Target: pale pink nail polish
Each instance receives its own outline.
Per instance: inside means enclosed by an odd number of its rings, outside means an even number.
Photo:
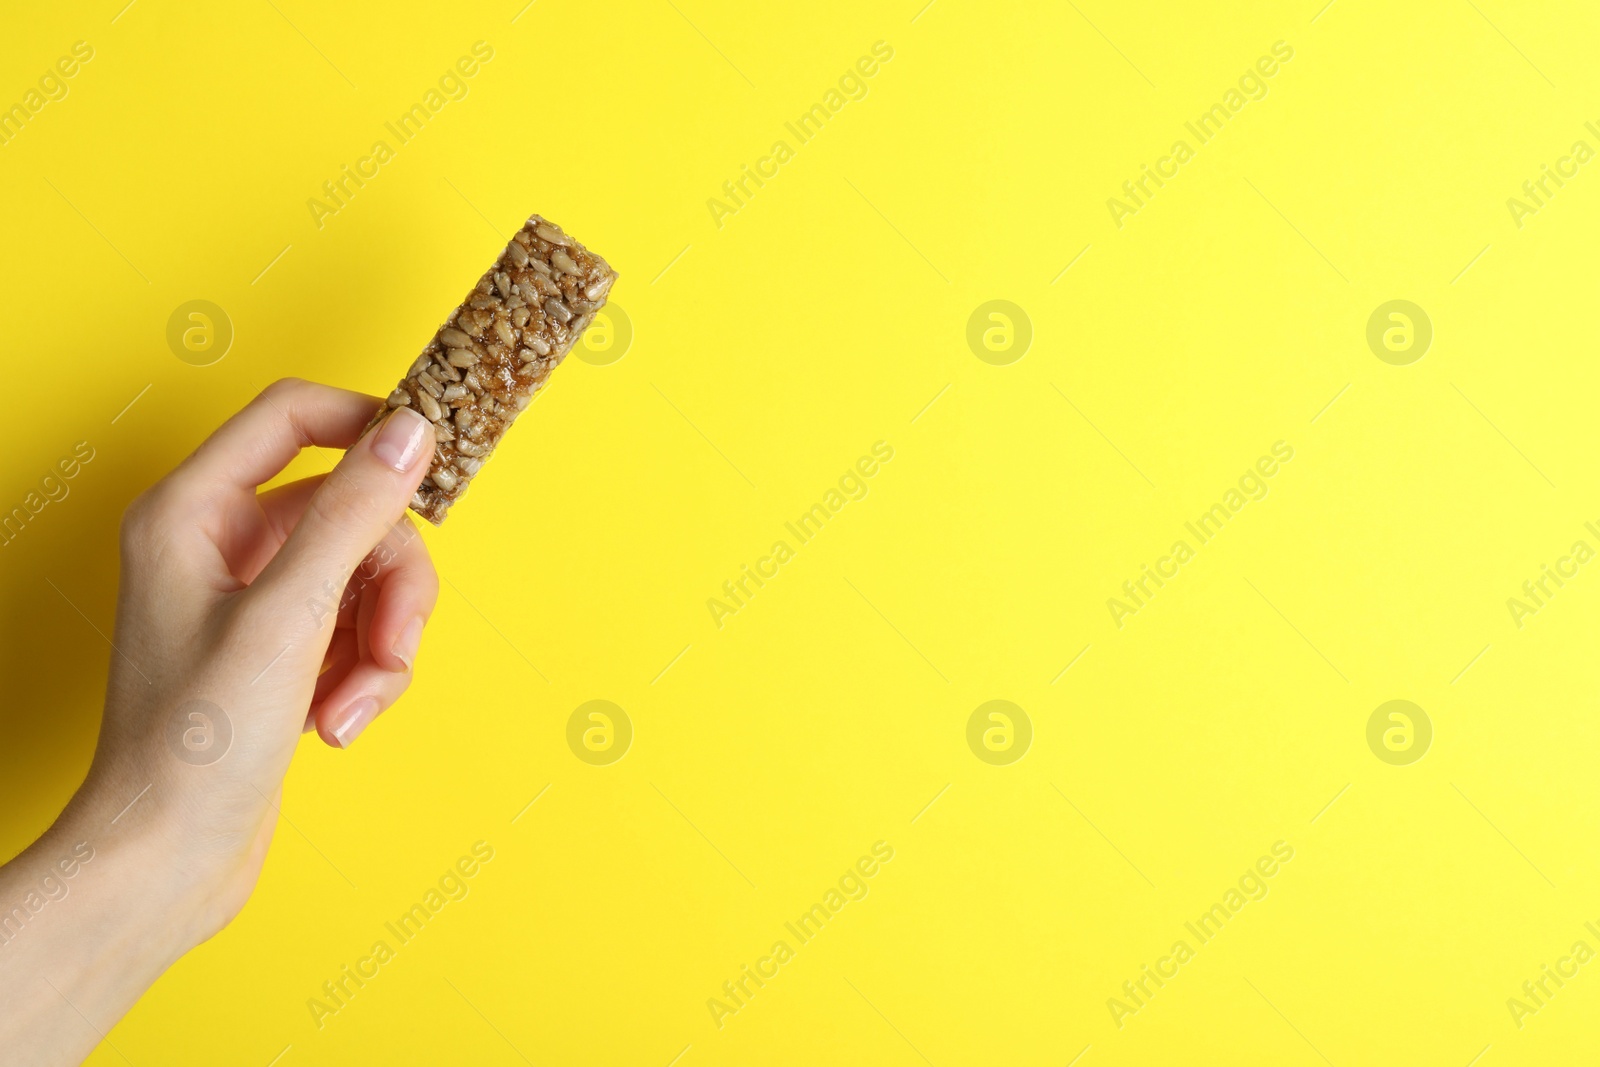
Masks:
[[[348,748],[372,720],[376,718],[380,710],[380,702],[374,697],[362,697],[339,711],[332,714],[328,728],[330,733],[340,748]]]
[[[410,468],[421,452],[425,439],[431,444],[433,437],[432,425],[422,415],[402,406],[396,409],[384,420],[372,441],[372,452],[380,460],[402,473]]]
[[[414,618],[402,629],[395,642],[392,650],[395,656],[403,662],[407,671],[412,669],[420,644],[424,624],[420,618]]]

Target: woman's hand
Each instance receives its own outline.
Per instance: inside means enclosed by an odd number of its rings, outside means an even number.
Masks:
[[[434,454],[434,430],[424,418],[402,407],[361,437],[378,398],[287,379],[271,386],[127,510],[122,529],[122,571],[104,721],[89,776],[54,828],[0,873],[0,995],[12,1023],[0,1023],[0,1048],[29,1049],[28,1007],[57,1016],[71,1006],[61,1025],[89,1044],[39,1044],[37,1062],[77,1062],[96,1040],[81,1022],[107,1030],[172,960],[224,927],[243,906],[259,874],[276,821],[282,781],[303,731],[314,728],[328,745],[345,747],[405,690],[439,586],[424,545],[404,513]],[[82,856],[86,847],[94,858],[77,864],[69,898],[37,912],[13,938],[3,920],[12,897],[50,874],[61,879],[61,856]],[[257,490],[305,447],[350,448],[331,473],[258,494]]]

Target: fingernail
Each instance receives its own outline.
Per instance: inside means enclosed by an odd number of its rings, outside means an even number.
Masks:
[[[392,650],[394,655],[403,662],[407,671],[411,670],[419,647],[424,624],[420,618],[414,618],[405,626],[396,639]]]
[[[348,748],[372,720],[377,717],[380,710],[379,700],[372,697],[365,697],[358,700],[332,715],[329,730],[340,748]]]
[[[422,451],[424,442],[432,440],[433,432],[431,424],[420,414],[405,407],[395,409],[380,427],[372,443],[372,452],[379,459],[401,472],[408,470]]]

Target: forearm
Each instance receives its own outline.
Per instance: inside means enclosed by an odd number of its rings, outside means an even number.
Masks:
[[[0,1043],[8,1063],[48,1065],[80,1063],[159,976],[193,944],[181,877],[158,858],[164,851],[146,829],[114,825],[98,805],[75,802],[55,825],[26,851],[0,869]]]

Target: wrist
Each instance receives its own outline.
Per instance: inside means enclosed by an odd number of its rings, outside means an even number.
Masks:
[[[82,901],[81,912],[100,919],[108,946],[125,942],[162,969],[216,932],[203,923],[206,881],[185,848],[184,837],[158,800],[162,785],[99,787],[86,782],[50,829],[27,852],[36,879],[51,878],[64,904]]]
[[[53,827],[22,854],[0,869],[0,1000],[8,1007],[0,1016],[0,1046],[22,1063],[79,1063],[102,1034],[108,1032],[156,979],[196,942],[184,886],[163,861],[161,845],[145,831],[123,832],[122,826],[97,817],[98,809],[75,800]]]

